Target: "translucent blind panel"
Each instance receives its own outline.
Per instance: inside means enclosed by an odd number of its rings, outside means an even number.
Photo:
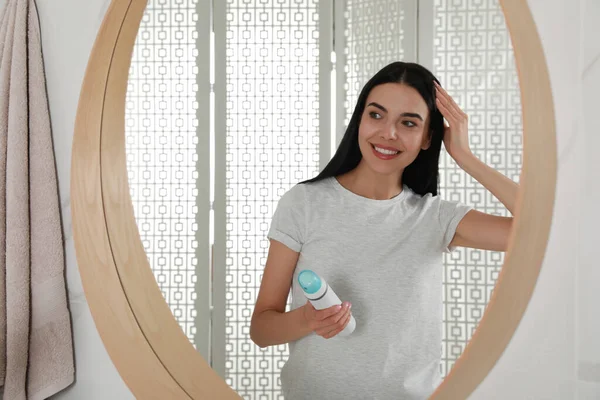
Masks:
[[[197,302],[198,264],[196,235],[198,230],[196,225],[198,193],[197,151],[198,135],[208,135],[207,131],[198,131],[197,106],[197,55],[196,0],[171,2],[166,0],[149,0],[137,37],[131,63],[126,99],[126,145],[128,177],[135,215],[141,239],[151,267],[160,288],[177,321],[192,343],[196,343],[198,332],[196,322],[198,311]],[[205,352],[208,347],[208,338],[204,337],[201,348]],[[201,265],[203,271],[208,271],[207,258]]]
[[[502,11],[497,0],[434,0],[434,72],[444,86],[469,116],[469,132],[471,148],[477,156],[495,169],[518,182],[521,168],[522,131],[520,94],[512,47]],[[442,374],[447,374],[463,351],[480,320],[488,303],[504,258],[503,253],[460,248],[454,253],[445,256],[444,280],[444,332]],[[509,215],[505,207],[482,186],[460,169],[444,150],[440,161],[441,175],[441,194],[445,199],[462,202],[473,206],[480,211],[497,215]]]
[[[342,101],[346,116],[342,128],[342,132],[348,124],[355,107],[358,96],[365,83],[377,72],[387,64],[397,61],[416,61],[417,11],[416,0],[348,0],[336,3],[336,14],[342,13],[343,17],[343,26],[335,28],[341,30],[343,37],[336,33],[336,37],[341,39],[336,44],[337,57],[339,66],[338,70],[346,94],[338,100]]]
[[[267,233],[274,210],[281,195],[293,185],[318,173],[319,165],[319,4],[317,0],[276,1],[270,0],[255,2],[227,0],[226,9],[226,131],[220,134],[226,134],[225,184],[226,196],[226,275],[225,324],[226,328],[225,375],[227,383],[246,399],[265,399],[282,398],[279,379],[280,371],[288,356],[287,345],[259,349],[249,338],[250,319],[254,308],[266,260],[268,245]]]

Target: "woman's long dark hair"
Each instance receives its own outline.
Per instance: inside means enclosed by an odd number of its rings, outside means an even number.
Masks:
[[[354,169],[359,163],[362,157],[358,141],[358,134],[361,117],[363,113],[368,95],[374,87],[387,83],[400,83],[405,84],[417,90],[425,101],[429,110],[430,121],[429,125],[430,145],[427,150],[421,150],[417,157],[404,171],[402,177],[402,183],[406,185],[417,194],[422,195],[429,193],[436,196],[438,191],[439,159],[444,129],[443,118],[435,104],[435,91],[434,84],[437,80],[432,73],[420,65],[414,63],[394,62],[383,68],[368,81],[363,88],[358,98],[356,106],[346,131],[334,156],[324,169],[315,177],[302,183],[316,182],[331,177],[341,175]]]

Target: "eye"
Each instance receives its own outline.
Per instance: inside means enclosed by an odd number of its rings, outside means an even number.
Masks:
[[[381,119],[381,114],[377,113],[378,112],[371,111],[369,114],[370,117],[374,119]]]
[[[417,125],[417,124],[411,121],[404,121],[403,124],[408,127],[411,128],[416,127]]]

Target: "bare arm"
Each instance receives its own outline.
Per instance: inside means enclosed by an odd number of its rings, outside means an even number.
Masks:
[[[350,320],[350,304],[345,302],[342,307],[335,306],[322,310],[317,310],[308,302],[303,306],[289,312],[285,312],[286,301],[291,285],[294,271],[300,254],[277,241],[271,239],[271,244],[256,305],[252,318],[250,332],[251,339],[261,348],[295,341],[313,332],[326,339],[333,337],[343,330]]]
[[[519,187],[515,182],[487,165],[472,154],[468,142],[468,118],[448,93],[438,85],[436,85],[437,103],[438,108],[448,123],[445,129],[444,138],[444,144],[448,152],[461,168],[481,184],[497,198],[508,210],[513,216]],[[471,211],[460,221],[451,245],[488,250],[506,251],[514,217],[506,217],[496,216],[476,211]]]
[[[258,346],[263,347],[286,343],[302,338],[312,332],[304,315],[302,307],[287,313],[285,311],[285,307],[292,281],[293,274],[300,254],[294,251],[277,241],[271,240],[269,252],[257,300],[251,322],[250,337]]]
[[[451,242],[450,246],[464,247],[496,251],[506,251],[508,246],[508,240],[512,227],[513,217],[506,217],[496,216],[480,212],[475,210],[471,210],[465,216],[458,225],[454,238]]]
[[[508,240],[512,227],[513,217],[505,217],[492,215],[473,210],[468,213],[459,224],[454,238],[450,245],[497,251],[506,251],[508,246]],[[457,162],[461,168],[474,178],[502,202],[509,212],[513,215],[519,186],[511,180],[487,165],[471,154],[468,153],[461,157],[457,157]]]
[[[519,187],[518,184],[494,169],[487,165],[469,152],[456,157],[457,164],[466,172],[481,184],[497,198],[507,209],[513,216]]]

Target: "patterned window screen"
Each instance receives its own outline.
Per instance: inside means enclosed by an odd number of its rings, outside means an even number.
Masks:
[[[434,72],[445,87],[469,116],[470,146],[478,158],[518,183],[521,168],[522,131],[520,93],[511,42],[498,0],[434,0],[434,43],[433,48]],[[484,312],[503,262],[503,253],[460,248],[456,252],[445,256],[444,279],[444,331],[442,372],[445,376],[462,353]],[[485,189],[457,166],[444,150],[440,163],[440,176],[441,195],[446,199],[470,204],[480,211],[497,215],[509,215],[504,206]]]
[[[339,29],[336,29],[336,52],[341,53],[337,58],[339,64],[338,73],[338,85],[343,86],[345,94],[338,100],[343,107],[345,118],[337,135],[342,135],[352,115],[359,94],[363,86],[376,72],[389,63],[396,61],[417,61],[416,36],[417,8],[414,0],[346,0],[337,3],[336,14],[343,15]]]
[[[225,377],[228,384],[247,399],[281,398],[279,378],[280,370],[288,355],[286,345],[261,349],[249,339],[249,326],[265,264],[268,248],[267,233],[274,210],[281,195],[294,184],[315,175],[319,169],[319,0],[268,0],[256,2],[227,0],[226,5],[226,58],[225,63],[226,85],[226,130],[225,189],[226,193],[225,324]]]
[[[208,65],[215,61],[215,132],[216,149],[215,194],[215,250],[214,265],[213,365],[234,389],[247,399],[281,398],[279,372],[288,355],[286,345],[260,349],[249,340],[249,325],[269,246],[265,236],[278,199],[291,186],[318,173],[320,152],[330,137],[324,137],[318,109],[327,105],[329,85],[323,85],[321,64],[331,56],[322,44],[324,5],[317,0],[229,0],[214,3],[214,14],[207,0],[150,0],[139,32],[131,66],[126,109],[127,158],[132,199],[140,234],[156,279],[182,329],[200,350],[207,341],[210,318],[207,299],[198,297],[209,292],[209,236],[206,230],[209,210],[207,186],[211,184],[208,172],[209,126],[207,121],[208,95],[197,87],[209,88]],[[497,0],[430,0],[433,13],[418,13],[417,0],[337,0],[327,4],[334,7],[337,75],[337,134],[339,139],[353,110],[359,92],[368,77],[393,60],[418,61],[417,15],[432,16],[434,72],[470,116],[471,145],[476,155],[517,182],[521,165],[521,128],[519,92],[511,45]],[[501,253],[461,250],[445,258],[443,372],[444,376],[460,355],[484,311],[503,260]],[[506,216],[503,206],[455,165],[444,152],[441,161],[442,196],[471,204],[479,210]],[[203,24],[209,26],[211,18],[226,22],[222,28],[215,26],[215,54],[208,53],[208,32],[198,33]]]
[[[198,160],[198,143],[203,144],[206,140],[208,133],[204,126],[199,126],[197,116],[197,32],[197,0],[174,1],[164,0],[149,0],[137,37],[130,68],[126,101],[126,118],[125,125],[128,177],[137,225],[151,267],[161,290],[175,317],[190,340],[204,356],[208,354],[208,300],[208,246],[206,242],[208,227],[197,229],[198,222],[204,227],[208,211],[206,196],[198,193],[198,186],[207,186],[206,176],[200,174]],[[199,212],[198,203],[204,207]]]

